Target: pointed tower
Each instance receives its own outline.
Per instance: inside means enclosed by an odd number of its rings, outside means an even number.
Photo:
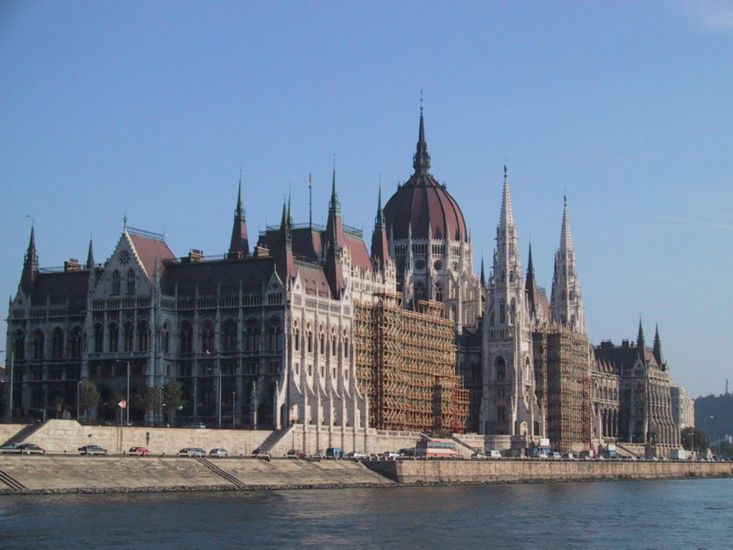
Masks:
[[[341,260],[345,243],[340,205],[336,189],[336,183],[335,168],[334,166],[332,177],[332,191],[329,205],[328,222],[327,220],[325,239],[325,271],[333,297],[339,299],[346,287],[342,269]]]
[[[416,152],[413,161],[413,165],[416,175],[428,175],[430,168],[430,158],[425,137],[423,110],[422,105],[420,109],[419,134],[416,148]]]
[[[661,340],[659,334],[658,323],[655,328],[655,334],[653,348],[653,353],[656,360],[661,369],[663,367],[664,359],[662,351]]]
[[[39,266],[34,233],[34,228],[32,225],[29,242],[24,261],[20,284],[20,288],[27,294],[30,290],[38,275]]]
[[[535,275],[533,264],[531,242],[529,245],[528,264],[526,276],[525,289],[527,297],[527,306],[530,314],[533,320],[538,320],[539,289],[536,284]]]
[[[94,258],[93,253],[93,244],[92,237],[90,236],[87,259],[85,265],[87,270],[93,271],[95,266]]]
[[[551,297],[551,311],[554,322],[570,327],[574,331],[586,335],[586,328],[584,314],[584,308],[576,264],[576,260],[570,228],[566,196],[564,201],[561,230],[560,243],[556,252]]]
[[[544,436],[544,424],[537,402],[535,391],[531,326],[518,250],[518,241],[511,200],[511,192],[505,165],[500,217],[496,233],[496,249],[490,281],[484,322],[483,355],[484,384],[481,411],[481,428],[485,434],[493,435],[495,441],[486,444],[505,449],[526,447],[532,442]]]
[[[282,212],[280,228],[278,234],[276,246],[274,253],[276,267],[283,281],[287,282],[288,277],[295,277],[295,267],[292,249],[292,239],[291,228],[287,211],[287,205],[284,201]]]
[[[378,204],[374,228],[372,236],[371,251],[371,257],[372,263],[377,269],[384,270],[386,265],[390,260],[389,252],[386,229],[386,224],[382,208],[381,186],[380,184],[378,196]]]
[[[486,288],[485,268],[483,254],[481,258],[480,277],[480,283],[482,288]]]
[[[240,175],[237,204],[235,210],[232,232],[228,254],[229,259],[247,257],[249,253],[249,247],[245,216],[245,212],[243,207],[242,192],[242,180]]]
[[[642,320],[640,317],[637,338],[637,350],[639,358],[643,361],[645,361],[645,338],[642,324]]]

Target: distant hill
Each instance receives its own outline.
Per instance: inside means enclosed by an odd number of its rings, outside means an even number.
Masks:
[[[700,429],[706,432],[712,443],[725,435],[733,435],[733,394],[726,394],[718,396],[711,395],[704,397],[700,397],[695,400],[695,420],[696,428]]]

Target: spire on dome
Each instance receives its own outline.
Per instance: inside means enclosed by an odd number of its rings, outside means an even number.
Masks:
[[[425,137],[424,122],[422,103],[420,107],[419,133],[416,151],[413,161],[413,166],[416,174],[422,175],[426,175],[429,173],[430,165],[430,158]]]
[[[242,178],[240,173],[237,202],[236,206],[228,256],[231,258],[240,258],[249,255],[249,248],[245,214],[242,197]]]

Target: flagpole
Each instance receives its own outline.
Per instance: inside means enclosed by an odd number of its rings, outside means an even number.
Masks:
[[[312,228],[312,178],[310,173],[308,178],[309,198],[309,227]]]

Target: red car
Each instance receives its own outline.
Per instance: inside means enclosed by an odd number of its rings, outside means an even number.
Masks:
[[[294,449],[292,449],[287,452],[286,456],[287,458],[291,458],[304,460],[308,457],[307,456],[303,451]]]
[[[148,449],[144,447],[131,447],[128,452],[128,454],[138,456],[147,456],[151,455],[151,451]]]

